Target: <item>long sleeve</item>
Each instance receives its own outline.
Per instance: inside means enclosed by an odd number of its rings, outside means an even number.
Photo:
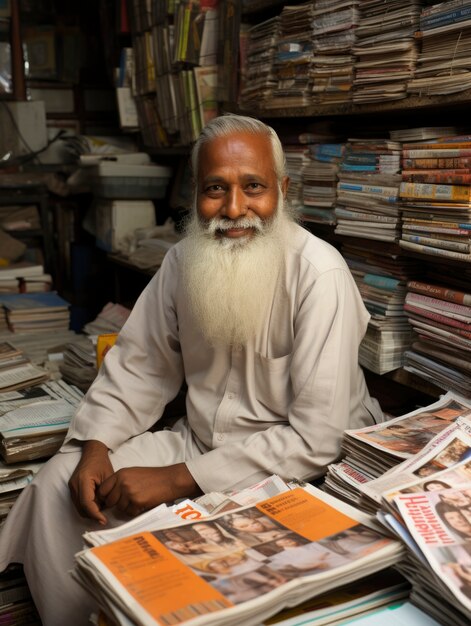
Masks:
[[[183,368],[174,300],[177,278],[174,257],[170,252],[165,258],[162,266],[138,299],[128,320],[121,331],[115,345],[107,354],[97,377],[78,409],[70,426],[66,441],[98,439],[113,450],[129,438],[145,431],[161,417],[165,405],[176,396],[183,380]]]

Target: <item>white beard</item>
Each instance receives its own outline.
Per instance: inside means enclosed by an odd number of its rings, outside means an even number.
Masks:
[[[244,345],[257,334],[266,323],[266,316],[273,301],[276,285],[283,262],[285,246],[292,219],[284,207],[282,198],[273,216],[269,221],[263,221],[259,218],[241,218],[237,220],[215,218],[207,223],[201,222],[194,209],[192,218],[187,227],[184,250],[183,279],[190,310],[204,337],[213,346],[235,347]],[[215,231],[229,227],[255,227],[256,231],[251,235],[232,239],[227,237],[217,238]]]

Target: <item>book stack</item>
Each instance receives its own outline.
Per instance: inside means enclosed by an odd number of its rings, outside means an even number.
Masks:
[[[303,184],[303,206],[301,210],[302,219],[306,221],[332,225],[336,223],[334,209],[337,197],[338,164],[342,157],[344,149],[344,144],[318,144],[309,145],[309,162],[305,165],[302,176]]]
[[[276,78],[278,82],[277,86],[273,91],[273,96],[266,104],[266,109],[285,107],[303,107],[311,104],[313,80],[312,76],[313,64],[313,29],[314,3],[310,2],[305,5],[291,6],[285,5],[280,15],[280,32],[274,69]]]
[[[52,284],[52,277],[44,272],[44,267],[40,264],[35,264],[24,261],[0,267],[0,294],[9,293],[39,292],[46,291],[50,291]]]
[[[41,622],[38,615],[25,578],[22,567],[18,565],[11,566],[0,575],[0,618],[3,624],[14,625],[28,624],[32,626],[40,626]]]
[[[415,34],[421,45],[414,77],[410,80],[407,88],[409,93],[418,94],[422,97],[429,95],[448,94],[464,91],[471,87],[471,67],[469,51],[471,46],[471,2],[467,0],[452,0],[448,2],[436,3],[422,9],[419,25],[420,30]]]
[[[277,16],[254,26],[249,29],[248,36],[246,66],[243,71],[243,80],[240,93],[240,107],[255,108],[265,108],[267,103],[271,99],[273,90],[278,85],[274,73],[274,66],[280,27],[280,18]]]
[[[312,73],[313,81],[312,93],[313,97],[313,103],[329,105],[350,102],[354,71],[353,69],[354,59],[351,49],[355,41],[356,28],[359,22],[358,0],[351,0],[347,3],[343,0],[316,0],[315,5],[313,27],[313,42],[314,64]]]
[[[418,271],[418,265],[415,260],[403,255],[396,244],[369,242],[367,251],[358,240],[342,242],[341,251],[350,269],[371,316],[364,339],[360,346],[359,359],[362,365],[375,373],[382,374],[402,366],[404,361],[404,352],[410,345],[413,336],[404,311],[404,303],[406,292],[406,282],[410,276]]]
[[[0,305],[2,305],[5,312],[7,323],[10,330],[15,333],[34,333],[43,330],[56,330],[60,331],[68,329],[70,320],[69,303],[62,299],[56,292],[46,292],[34,294],[8,294],[0,296]]]
[[[417,0],[397,0],[393,3],[389,3],[386,10],[384,0],[363,0],[360,4],[360,22],[356,32],[357,40],[353,48],[355,59],[355,72],[353,98],[353,103],[383,102],[407,97],[407,82],[413,77],[418,53],[418,47],[414,35],[419,22],[420,4]]]
[[[291,207],[298,210],[302,210],[303,204],[303,175],[304,169],[309,162],[309,150],[307,145],[300,144],[298,145],[284,145],[283,147],[286,160],[286,165],[287,173],[290,179],[290,183],[287,194],[287,201]]]
[[[410,350],[406,351],[404,357],[404,368],[444,389],[451,389],[468,397],[471,393],[471,383],[470,379],[471,367],[471,294],[451,289],[438,285],[414,280],[410,280],[407,285],[408,291],[404,307],[410,323],[414,330],[415,338]]]
[[[443,258],[452,258],[470,262],[471,258],[470,250],[471,222],[471,139],[469,135],[459,135],[417,143],[403,143],[403,166],[400,193],[403,210],[403,221],[400,245],[406,249]]]
[[[400,233],[399,199],[401,143],[383,139],[349,139],[342,159],[340,163],[337,202],[335,212],[337,219],[337,226],[335,231],[337,234],[384,241],[398,241]]]

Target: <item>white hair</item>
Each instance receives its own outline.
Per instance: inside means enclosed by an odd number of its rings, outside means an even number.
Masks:
[[[219,137],[227,136],[236,133],[246,133],[259,134],[267,136],[271,144],[275,171],[279,184],[286,175],[286,163],[282,145],[274,129],[257,119],[245,116],[238,115],[230,113],[214,118],[204,127],[192,150],[191,159],[193,174],[196,178],[198,174],[199,158],[201,147],[205,144]]]

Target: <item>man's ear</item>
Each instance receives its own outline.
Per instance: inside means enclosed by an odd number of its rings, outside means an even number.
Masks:
[[[285,199],[286,199],[290,181],[290,179],[288,176],[284,176],[281,183],[281,188],[284,200]]]

